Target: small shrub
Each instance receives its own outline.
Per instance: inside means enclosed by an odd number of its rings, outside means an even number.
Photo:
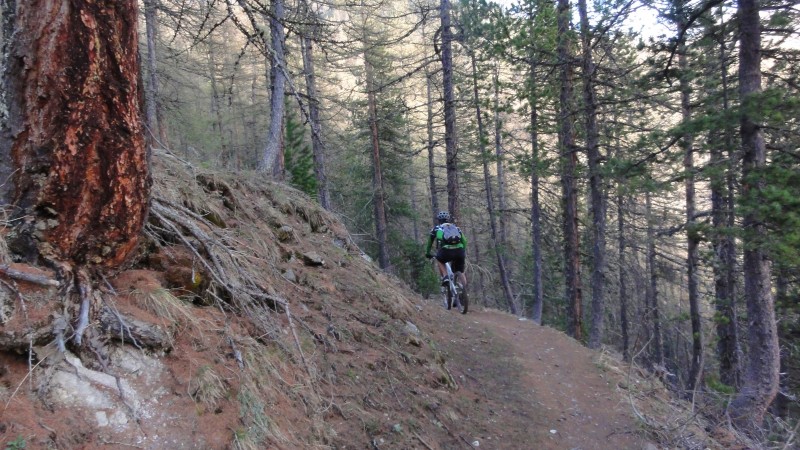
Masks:
[[[25,438],[22,436],[18,436],[16,439],[6,443],[6,450],[16,450],[23,449],[27,448],[27,444]]]

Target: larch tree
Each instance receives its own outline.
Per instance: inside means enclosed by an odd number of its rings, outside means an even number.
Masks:
[[[285,107],[285,97],[288,74],[285,53],[285,34],[284,23],[286,12],[284,0],[273,0],[268,5],[260,0],[237,0],[237,3],[250,24],[247,25],[238,19],[238,11],[233,8],[233,0],[227,0],[228,15],[234,22],[239,30],[247,37],[248,41],[255,44],[269,62],[269,124],[266,135],[266,141],[257,163],[256,168],[259,172],[270,173],[280,178],[283,172],[281,164]],[[268,27],[269,35],[264,32]]]
[[[605,238],[606,219],[605,214],[605,195],[603,191],[603,185],[597,116],[598,104],[595,90],[596,69],[592,54],[593,50],[592,38],[588,15],[586,0],[578,0],[578,5],[580,20],[580,30],[582,46],[582,71],[584,114],[584,119],[586,138],[586,147],[589,170],[592,224],[591,229],[592,265],[591,288],[592,292],[591,307],[591,324],[588,343],[590,348],[599,348],[602,341],[604,328],[605,306],[604,296],[605,284],[604,274],[606,257]]]
[[[426,115],[425,120],[426,141],[425,139],[428,174],[428,182],[432,223],[436,223],[436,217],[439,210],[439,203],[436,178],[435,151],[437,143],[434,137],[434,125],[435,121],[434,110],[434,94],[435,90],[434,81],[434,72],[429,64],[425,64],[424,69],[426,99],[425,104]],[[428,42],[429,36],[425,22],[423,22],[421,29],[422,38],[424,42]],[[425,59],[431,61],[432,57],[429,52],[429,47],[426,45],[425,54]]]
[[[567,304],[568,317],[567,330],[568,334],[578,340],[582,340],[583,321],[580,275],[580,246],[578,224],[577,148],[573,123],[573,84],[572,41],[570,25],[571,8],[568,0],[558,0],[558,36],[557,53],[560,88],[558,119],[559,127],[559,155],[561,167],[562,202],[562,223],[565,273],[565,300]]]
[[[478,140],[483,170],[484,182],[486,197],[486,206],[489,218],[491,234],[491,240],[495,250],[504,298],[509,309],[513,314],[517,314],[517,309],[512,294],[502,247],[498,230],[492,183],[489,168],[489,156],[486,144],[487,140],[486,133],[484,129],[478,85],[478,70],[474,51],[470,53],[472,69],[473,92],[473,96],[476,113],[476,121],[478,129]]]
[[[761,32],[759,20],[759,4],[757,0],[738,0],[738,14],[740,33],[739,58],[739,92],[742,105],[740,115],[740,133],[742,149],[742,195],[750,203],[743,216],[743,226],[745,230],[743,270],[744,274],[744,292],[747,310],[749,348],[745,364],[745,371],[742,388],[728,409],[735,426],[753,432],[760,426],[768,407],[776,395],[779,387],[780,354],[771,283],[770,260],[760,241],[766,233],[764,221],[759,215],[756,206],[765,182],[762,171],[766,165],[766,147],[759,125],[760,118],[755,113],[761,87]]]
[[[445,134],[448,204],[449,212],[456,220],[460,219],[458,168],[458,151],[456,121],[456,108],[454,95],[453,72],[453,59],[452,50],[453,34],[451,28],[451,5],[449,0],[441,0],[440,9],[441,28],[440,32],[441,40],[441,59],[442,67]]]
[[[684,173],[687,252],[686,261],[688,297],[692,335],[692,355],[687,387],[692,391],[702,379],[703,353],[703,332],[701,326],[699,288],[698,272],[700,239],[696,222],[696,197],[694,156],[695,152],[694,135],[690,131],[684,130],[681,135],[680,146],[683,151],[683,165]],[[678,61],[681,122],[686,127],[692,119],[691,74],[689,66],[688,55],[689,50],[686,41],[686,33],[689,26],[687,6],[683,0],[675,1],[674,21],[678,29],[678,34],[676,46]]]
[[[322,136],[322,129],[320,115],[320,103],[318,95],[314,57],[314,42],[318,37],[319,24],[317,14],[311,8],[307,1],[303,1],[302,6],[305,14],[308,18],[309,29],[300,35],[304,77],[305,77],[306,92],[308,99],[308,120],[311,132],[314,168],[317,184],[317,196],[321,206],[327,210],[331,209],[329,188],[325,162],[325,148]]]
[[[733,126],[726,122],[720,131],[711,131],[709,138],[711,174],[710,182],[713,236],[712,234],[714,283],[714,304],[716,312],[717,355],[719,362],[719,371],[720,381],[730,386],[737,386],[739,377],[739,348],[737,311],[735,306],[736,270],[736,243],[730,231],[734,226],[734,173],[733,163],[735,151]],[[718,16],[721,23],[713,35],[719,50],[713,54],[717,61],[719,100],[712,107],[727,115],[730,110],[730,101],[731,91],[729,78],[730,52],[727,41],[728,27],[721,10]]]
[[[12,204],[15,227],[10,247],[30,263],[45,263],[56,269],[61,283],[81,301],[73,337],[78,345],[90,321],[91,304],[97,297],[91,293],[94,271],[117,267],[125,261],[138,244],[140,232],[147,217],[150,181],[148,169],[149,158],[142,125],[137,26],[137,2],[133,0],[97,3],[74,1],[54,2],[32,0],[16,3],[14,9],[3,12],[11,31],[3,82],[6,115],[0,141],[0,159],[8,163],[14,175],[3,191],[3,200]],[[65,330],[60,330],[62,343]]]
[[[262,157],[256,169],[263,172],[275,172],[276,162],[279,158],[282,147],[283,123],[285,111],[286,71],[286,63],[284,45],[285,35],[283,22],[285,15],[285,9],[284,0],[272,0],[270,13],[268,17],[271,43],[269,54],[270,60],[270,123],[266,139],[266,144]]]
[[[646,245],[646,258],[647,284],[645,296],[645,300],[646,308],[649,312],[648,317],[650,321],[652,341],[651,354],[653,363],[663,368],[664,360],[659,300],[658,283],[658,275],[656,265],[656,246],[655,237],[656,237],[652,203],[652,194],[648,189],[645,193]]]
[[[146,81],[144,89],[146,110],[147,137],[158,143],[158,147],[169,147],[166,126],[164,120],[159,88],[159,77],[157,61],[158,17],[158,0],[144,0],[144,13],[146,33],[146,65]]]
[[[365,87],[367,98],[368,115],[370,134],[370,143],[372,162],[372,183],[374,218],[375,229],[378,247],[378,262],[380,267],[385,270],[390,266],[389,258],[387,232],[387,223],[384,188],[381,154],[381,145],[379,131],[377,97],[377,91],[379,87],[375,80],[373,62],[372,45],[370,41],[366,15],[363,16],[363,54],[365,81]]]

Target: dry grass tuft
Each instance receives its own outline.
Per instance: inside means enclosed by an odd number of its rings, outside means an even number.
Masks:
[[[240,407],[240,418],[244,426],[234,433],[234,448],[249,449],[271,448],[275,446],[268,443],[279,444],[287,444],[288,440],[284,433],[279,429],[267,413],[267,406],[258,394],[246,387],[239,392],[238,398]]]
[[[168,322],[175,324],[185,323],[194,328],[199,328],[200,321],[192,311],[192,306],[173,295],[171,291],[167,289],[162,288],[153,291],[145,292],[137,290],[130,292],[130,298],[141,308]]]
[[[197,369],[195,376],[190,379],[187,387],[189,395],[195,402],[203,405],[209,410],[213,410],[216,406],[218,401],[226,396],[227,389],[223,381],[210,366],[204,365]]]

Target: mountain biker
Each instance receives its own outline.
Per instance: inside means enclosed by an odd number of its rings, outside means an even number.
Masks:
[[[466,289],[467,280],[464,272],[465,267],[466,247],[467,239],[458,227],[451,223],[451,217],[448,211],[442,211],[437,214],[437,219],[439,224],[433,227],[430,233],[426,249],[425,257],[429,259],[433,257],[431,250],[434,239],[437,243],[437,249],[436,258],[439,274],[441,275],[442,285],[447,284],[447,279],[445,263],[449,261],[453,272],[458,274],[458,282],[462,288],[462,296],[466,296]]]

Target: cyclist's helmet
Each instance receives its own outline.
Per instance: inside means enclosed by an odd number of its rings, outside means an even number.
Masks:
[[[437,219],[442,223],[444,223],[450,221],[450,216],[449,212],[445,211],[440,211],[437,215]]]

